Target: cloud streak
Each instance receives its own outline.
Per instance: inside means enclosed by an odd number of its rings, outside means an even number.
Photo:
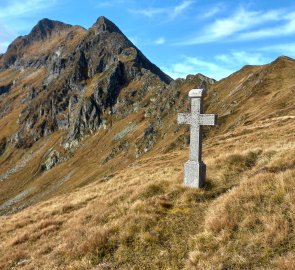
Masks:
[[[183,56],[182,59],[178,63],[172,64],[168,66],[161,67],[161,69],[175,79],[178,78],[185,78],[188,74],[192,74],[194,75],[198,73],[201,73],[205,75],[216,79],[220,79],[225,77],[232,73],[232,70],[228,69],[213,62],[205,61],[197,57],[195,57]]]
[[[157,39],[154,41],[154,44],[158,45],[162,45],[165,44],[166,41],[164,37],[161,37]]]
[[[268,27],[261,29],[244,33],[240,34],[238,38],[240,40],[250,40],[257,39],[274,37],[281,36],[286,36],[290,35],[295,34],[295,12],[290,12],[292,13],[288,13],[281,17],[281,21],[282,21],[281,25],[276,26],[272,27]]]
[[[288,55],[294,57],[295,55],[295,42],[289,42],[291,43],[276,44],[262,47],[257,49],[258,51],[270,53],[269,52],[279,53],[277,54],[281,55]]]
[[[202,31],[196,35],[185,40],[175,43],[178,45],[192,45],[210,43],[218,41],[239,41],[260,39],[270,37],[274,37],[282,35],[290,35],[295,33],[295,12],[290,12],[281,9],[275,10],[270,10],[265,12],[248,10],[244,8],[240,8],[235,13],[230,16],[217,19],[215,21],[204,27]],[[271,28],[267,25],[274,24]]]
[[[35,14],[39,12],[47,9],[55,5],[58,0],[13,0],[5,3],[10,3],[5,5],[2,2],[0,5],[0,27],[1,31],[0,36],[0,51],[3,52],[5,51],[9,43],[17,36],[19,31],[27,29],[28,23],[27,23]]]
[[[230,67],[234,67],[238,68],[241,67],[245,65],[262,65],[269,62],[271,60],[264,56],[260,53],[251,53],[243,51],[237,51],[226,54],[220,54],[215,56],[214,59]]]
[[[188,0],[184,0],[179,4],[173,7],[169,6],[171,7],[156,8],[152,7],[150,8],[136,9],[132,9],[128,11],[134,14],[141,15],[145,16],[149,18],[152,18],[158,15],[163,15],[167,16],[171,19],[174,19],[179,16],[194,3],[194,1]]]
[[[212,7],[202,15],[202,18],[206,19],[210,18],[223,11],[224,9],[225,8],[221,5],[217,5],[213,7]]]
[[[213,59],[206,61],[198,57],[183,56],[179,62],[166,66],[162,67],[163,70],[173,78],[183,78],[190,74],[194,74],[201,73],[207,76],[218,80],[228,76],[239,69],[245,65],[260,65],[268,63],[270,60],[262,55],[261,53],[251,53],[243,51],[237,51],[226,54],[222,54],[214,56]]]
[[[185,1],[184,1],[178,5],[173,8],[173,11],[171,15],[174,19],[175,18],[185,11],[185,10],[193,4],[193,1],[187,0]]]
[[[36,12],[52,6],[56,3],[56,0],[21,0],[23,1],[17,0],[13,0],[15,1],[10,1],[10,4],[6,6],[2,7],[0,5],[0,19],[4,19],[13,17],[28,16],[33,15],[31,14]]]

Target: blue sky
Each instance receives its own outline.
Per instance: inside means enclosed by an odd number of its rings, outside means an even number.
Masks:
[[[268,63],[281,55],[295,57],[295,1],[262,0],[258,1],[241,1],[180,0],[160,1],[152,0],[148,1],[138,0],[85,0],[81,1],[69,0],[0,0],[0,52],[4,52],[10,42],[18,36],[27,34],[38,21],[44,17],[89,28],[101,14],[112,20],[139,49],[154,63],[173,78],[184,77],[188,74],[200,73],[216,79],[220,79],[229,75],[246,64],[257,65]]]

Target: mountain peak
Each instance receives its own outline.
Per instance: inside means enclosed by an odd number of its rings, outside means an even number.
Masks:
[[[284,62],[289,61],[293,61],[295,60],[290,57],[286,56],[281,55],[283,56],[280,56],[273,61],[274,62]]]
[[[59,31],[72,27],[71,25],[63,23],[59,21],[49,20],[51,19],[45,18],[41,20],[37,23],[37,24],[32,30],[29,35],[30,39],[35,40],[43,40],[50,36],[51,36],[52,32]]]
[[[114,32],[121,33],[120,29],[112,22],[110,20],[103,16],[100,16],[92,27],[95,31],[97,33],[105,32],[106,31],[111,33]]]

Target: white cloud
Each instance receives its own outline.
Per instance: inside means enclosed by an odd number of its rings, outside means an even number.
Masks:
[[[204,74],[206,76],[211,77],[215,79],[220,79],[225,77],[229,75],[234,71],[226,68],[221,65],[217,65],[216,63],[205,61],[196,57],[192,57],[184,56],[180,62],[165,67],[161,67],[164,72],[165,72],[173,78],[184,78],[188,75],[191,74],[196,75],[194,74],[200,73]]]
[[[144,8],[146,9],[129,10],[129,12],[136,14],[143,15],[150,18],[154,17],[155,15],[162,14],[168,12],[166,8]]]
[[[58,0],[10,0],[5,6],[4,3],[0,3],[0,30],[1,28],[0,37],[0,49],[2,52],[6,50],[8,44],[17,36],[19,31],[26,30],[32,26],[28,23],[32,17],[37,13],[41,11],[49,8],[53,6]]]
[[[169,19],[174,19],[178,16],[180,15],[189,7],[195,2],[190,0],[185,0],[180,3],[180,4],[173,7],[153,8],[154,7],[148,8],[139,9],[133,10],[129,10],[129,12],[140,15],[143,15],[147,17],[152,18],[156,16],[157,15],[161,15],[161,14],[169,17]]]
[[[187,0],[185,1],[184,1],[178,5],[173,8],[173,12],[172,12],[171,16],[174,18],[178,16],[185,10],[193,4],[193,1]]]
[[[103,1],[97,4],[97,7],[113,7],[117,5],[123,4],[127,1],[125,0],[112,0],[110,1]]]
[[[9,5],[2,7],[0,5],[0,19],[5,19],[13,17],[26,16],[30,16],[35,12],[49,7],[55,4],[57,0],[12,0],[14,1],[10,1]]]
[[[225,8],[221,5],[217,5],[213,7],[212,7],[202,15],[201,16],[206,19],[210,18],[219,13],[223,11],[224,9]]]
[[[249,40],[265,38],[281,36],[286,36],[290,35],[295,34],[295,12],[290,12],[292,13],[288,13],[281,17],[281,18],[283,22],[281,25],[277,26],[269,27],[257,30],[244,33],[240,34],[238,37],[239,40]]]
[[[212,23],[205,27],[201,33],[196,36],[183,41],[176,43],[179,45],[189,45],[207,43],[214,42],[219,40],[223,40],[227,38],[232,37],[236,34],[236,40],[242,37],[241,34],[254,28],[265,24],[270,22],[274,23],[276,22],[280,22],[283,20],[292,20],[286,15],[291,15],[285,12],[287,11],[279,10],[271,10],[266,12],[260,11],[251,11],[244,8],[240,8],[229,17],[217,19]]]
[[[165,43],[166,41],[164,37],[161,37],[157,39],[154,41],[154,44],[159,45],[161,45]]]
[[[274,52],[279,54],[280,55],[285,55],[294,57],[295,55],[295,42],[290,42],[292,43],[276,44],[267,46],[260,48],[258,48],[259,51],[270,52]]]
[[[270,62],[270,60],[259,53],[250,53],[243,51],[239,51],[226,54],[216,55],[213,60],[205,61],[197,57],[183,56],[181,60],[177,63],[167,66],[161,67],[163,71],[170,75],[173,78],[184,78],[189,74],[193,74],[201,73],[206,76],[219,80],[223,78],[228,76],[234,72],[238,70],[245,65],[261,65]]]
[[[250,53],[243,51],[235,51],[237,52],[232,52],[228,54],[223,54],[217,55],[216,54],[215,59],[226,64],[230,66],[233,66],[240,67],[244,65],[261,65],[266,63],[270,61],[271,60],[258,53]]]

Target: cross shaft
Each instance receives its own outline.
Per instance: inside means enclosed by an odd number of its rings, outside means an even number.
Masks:
[[[202,114],[203,110],[202,101],[202,97],[207,93],[202,89],[194,89],[189,92],[189,96],[191,99],[191,114],[183,113],[178,114],[178,124],[191,124],[190,133],[190,150],[189,161],[185,165],[185,177],[184,181],[186,185],[194,187],[200,187],[204,184],[205,180],[206,167],[202,160],[202,125],[210,125],[214,126],[217,122],[217,116],[213,114]]]

